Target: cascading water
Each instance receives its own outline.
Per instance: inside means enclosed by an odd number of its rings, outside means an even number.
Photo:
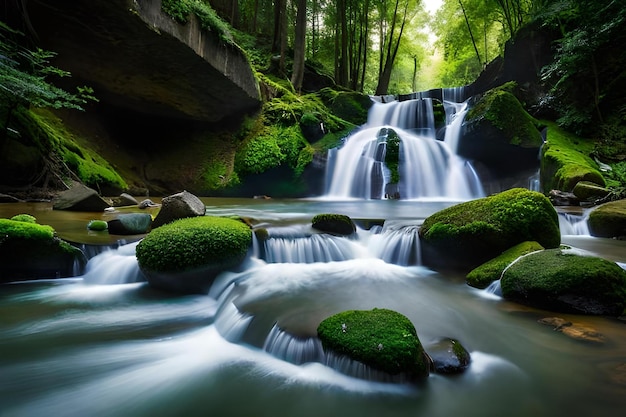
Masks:
[[[417,94],[404,101],[393,101],[388,103],[374,102],[369,112],[367,123],[345,140],[344,146],[330,150],[328,156],[326,197],[337,199],[355,198],[360,199],[405,199],[438,198],[465,200],[482,197],[484,193],[480,179],[470,163],[457,155],[456,151],[467,106],[460,89],[442,90],[443,106],[438,106],[439,111],[445,111],[445,138],[438,140],[435,105],[442,102],[423,94]],[[394,138],[399,138],[398,157],[389,158],[390,147]]]

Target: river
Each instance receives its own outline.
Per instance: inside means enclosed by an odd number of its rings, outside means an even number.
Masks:
[[[310,218],[317,213],[341,213],[353,217],[359,226],[355,239],[341,238],[341,260],[314,261],[295,255],[287,262],[267,257],[267,251],[290,251],[293,246],[281,244],[262,252],[256,244],[242,267],[220,275],[208,294],[174,295],[151,289],[140,277],[133,250],[140,235],[118,242],[118,237],[86,230],[87,221],[96,218],[108,219],[116,213],[78,213],[52,210],[49,203],[0,204],[0,218],[26,212],[34,215],[40,223],[52,225],[63,239],[90,244],[92,254],[85,274],[74,278],[13,283],[0,286],[0,416],[134,417],[143,416],[340,416],[345,417],[442,416],[622,416],[626,405],[626,322],[621,318],[577,316],[539,310],[512,303],[486,291],[468,287],[463,276],[431,270],[414,261],[403,261],[401,253],[420,250],[415,240],[398,240],[396,249],[380,250],[395,238],[392,232],[386,236],[379,226],[381,218],[391,223],[418,225],[427,215],[456,202],[452,200],[268,200],[203,198],[209,215],[240,215],[251,219],[277,239],[306,238]],[[459,340],[473,358],[467,372],[454,376],[431,374],[423,384],[377,382],[350,375],[306,357],[308,346],[315,343],[315,328],[324,317],[349,309],[391,308],[409,317],[426,349],[444,336]],[[618,262],[626,264],[626,242],[565,233],[561,241]],[[537,321],[553,315],[592,328],[603,335],[604,343],[579,342]],[[301,252],[319,250],[304,243]]]

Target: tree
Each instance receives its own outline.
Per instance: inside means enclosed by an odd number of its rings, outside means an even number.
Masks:
[[[388,8],[388,4],[386,0],[379,2],[379,49],[380,53],[379,60],[379,79],[375,93],[377,95],[383,95],[387,93],[393,67],[401,41],[403,32],[408,18],[407,14],[409,5],[409,0],[404,0],[403,9],[401,16],[398,12],[401,0],[395,0],[392,13]]]
[[[295,30],[294,49],[294,56],[293,69],[291,81],[294,87],[294,88],[298,93],[301,89],[303,80],[304,72],[306,38],[307,8],[307,0],[297,0],[297,13]]]

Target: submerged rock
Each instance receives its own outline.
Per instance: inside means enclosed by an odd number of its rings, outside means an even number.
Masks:
[[[599,332],[594,328],[578,323],[571,322],[559,317],[544,317],[546,318],[539,319],[538,322],[545,325],[552,326],[554,330],[560,332],[569,337],[576,340],[599,344],[605,344],[605,336]]]
[[[462,345],[459,341],[449,338],[444,338],[436,343],[428,346],[427,352],[432,362],[432,371],[436,373],[445,374],[455,374],[464,372],[469,367],[471,360],[470,354]]]
[[[390,310],[376,308],[372,310],[351,310],[342,312],[329,317],[322,321],[318,327],[317,332],[325,352],[347,357],[371,368],[392,375],[403,375],[409,380],[418,380],[429,376],[430,362],[422,346],[412,322],[400,313]]]
[[[552,204],[543,194],[521,188],[515,188],[491,196],[458,204],[437,212],[425,219],[419,231],[421,241],[423,262],[426,266],[466,270],[470,270],[489,260],[498,256],[504,251],[524,241],[535,241],[545,248],[554,248],[559,246],[561,237],[559,227],[558,215]]]
[[[243,261],[252,242],[252,233],[249,227],[243,223],[233,219],[210,216],[202,216],[177,220],[151,231],[136,247],[136,254],[139,266],[151,286],[170,291],[181,293],[206,293],[216,275],[223,271],[239,264]]]
[[[546,310],[583,314],[619,316],[626,306],[626,272],[614,262],[592,256],[584,256],[579,253],[564,249],[547,249],[522,257],[504,272],[501,279],[501,287],[504,298]]]

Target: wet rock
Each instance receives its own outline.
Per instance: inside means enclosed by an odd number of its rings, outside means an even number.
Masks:
[[[145,199],[138,203],[138,208],[143,209],[145,209],[153,207],[157,207],[160,205],[155,203],[151,200],[149,199]]]
[[[526,255],[505,270],[500,281],[504,298],[524,304],[549,310],[580,314],[620,316],[626,306],[626,272],[614,262],[593,256],[581,251],[558,248],[560,249],[548,249]]]
[[[94,212],[101,212],[110,207],[110,204],[101,197],[99,195],[96,191],[80,183],[75,183],[71,188],[59,194],[53,204],[53,209],[60,210]]]
[[[152,218],[150,214],[146,213],[127,213],[118,215],[118,217],[107,222],[108,226],[109,234],[120,235],[132,235],[149,233],[152,223]]]
[[[196,196],[186,191],[184,191],[179,193],[168,196],[162,199],[161,209],[152,223],[152,227],[156,228],[178,219],[191,217],[202,216],[206,215],[206,208],[203,202]]]
[[[575,186],[573,190],[573,194],[581,201],[592,201],[596,200],[601,199],[609,195],[610,190],[595,183],[588,181],[579,181]]]
[[[427,352],[432,361],[432,371],[436,373],[447,374],[455,374],[463,372],[469,367],[471,360],[469,352],[457,340],[449,338],[445,338],[432,345],[428,345]]]
[[[538,320],[539,323],[553,327],[553,330],[560,332],[569,337],[576,340],[592,343],[601,344],[605,344],[605,336],[596,330],[596,329],[586,325],[578,323],[574,323],[559,317],[546,317]]]
[[[338,214],[320,214],[313,217],[312,222],[312,227],[317,230],[333,234],[342,235],[352,235],[356,230],[356,226],[349,216]]]
[[[127,193],[123,193],[117,197],[112,199],[113,205],[113,206],[118,207],[130,206],[139,204],[138,203],[138,202],[134,197]]]
[[[618,238],[626,236],[626,199],[614,201],[603,204],[594,209],[589,213],[588,224],[590,234],[597,237]]]

